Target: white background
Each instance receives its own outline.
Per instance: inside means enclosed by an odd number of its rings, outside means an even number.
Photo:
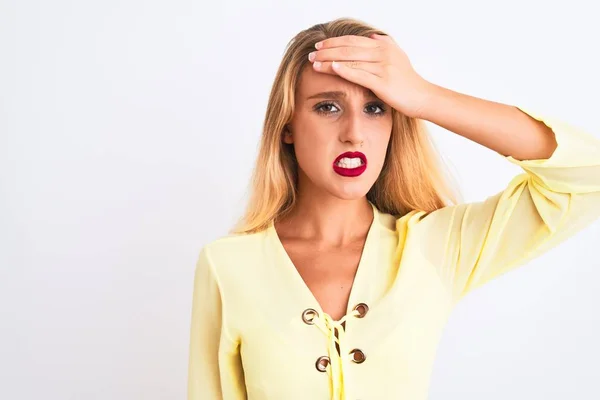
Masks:
[[[430,81],[469,94],[516,105],[561,118],[600,136],[598,114],[600,86],[598,48],[600,33],[594,1],[571,1],[552,6],[545,1],[383,1],[375,2],[187,1],[54,1],[0,0],[0,399],[185,399],[193,271],[201,245],[224,234],[242,211],[271,83],[288,40],[301,29],[342,16],[357,17],[390,33],[408,54],[417,70]],[[600,306],[600,223],[596,223],[557,248],[468,296],[452,315],[439,348],[430,390],[432,400],[600,399]],[[467,201],[479,200],[502,189],[519,170],[490,151],[433,125],[431,131],[457,177]]]

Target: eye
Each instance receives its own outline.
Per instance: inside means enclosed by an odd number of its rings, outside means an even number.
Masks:
[[[366,112],[370,114],[381,115],[385,113],[386,112],[386,108],[383,103],[377,102],[376,103],[372,103],[366,106],[365,108]],[[380,109],[379,110],[379,111],[376,110]]]
[[[332,114],[339,111],[338,107],[333,103],[331,102],[324,102],[317,104],[314,108],[315,111],[320,114]]]
[[[337,113],[341,110],[335,103],[329,101],[327,102],[322,102],[316,105],[314,109],[317,113],[325,115],[329,115]],[[368,104],[365,108],[365,113],[376,116],[382,116],[387,110],[385,105],[381,102],[375,102]]]

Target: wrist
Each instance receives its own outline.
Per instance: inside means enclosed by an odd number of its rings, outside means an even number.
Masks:
[[[421,95],[421,99],[415,113],[412,117],[420,119],[429,120],[432,112],[436,108],[435,99],[442,94],[443,88],[427,80],[423,79],[422,83],[422,87],[420,91]]]

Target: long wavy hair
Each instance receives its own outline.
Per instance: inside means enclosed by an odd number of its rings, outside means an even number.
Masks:
[[[288,44],[272,85],[265,116],[258,154],[250,183],[250,196],[244,214],[229,233],[234,234],[247,234],[261,231],[268,227],[270,223],[284,216],[294,208],[297,197],[298,165],[292,144],[285,144],[282,139],[286,126],[293,117],[295,94],[301,72],[308,62],[308,53],[314,50],[315,43],[328,38],[349,35],[370,36],[373,32],[382,35],[386,33],[358,20],[350,18],[340,18],[329,22],[317,24],[298,33]],[[449,184],[450,176],[445,173],[439,156],[422,120],[407,117],[392,108],[392,131],[381,173],[367,194],[367,199],[381,211],[399,217],[413,210],[432,211],[457,202],[458,195],[453,186]]]

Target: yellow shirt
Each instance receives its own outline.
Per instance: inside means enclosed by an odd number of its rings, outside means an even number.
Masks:
[[[560,121],[536,116],[526,111],[531,116],[546,123],[555,132],[558,147],[549,159],[520,161],[510,157],[504,157],[524,170],[503,191],[480,202],[446,207],[429,214],[415,210],[399,218],[380,212],[373,204],[374,220],[369,230],[350,296],[344,328],[324,313],[292,263],[280,241],[272,224],[263,232],[246,235],[230,235],[216,239],[201,249],[195,273],[189,354],[188,400],[318,400],[335,399],[369,400],[390,399],[425,400],[437,346],[445,324],[455,304],[467,293],[549,249],[600,217],[600,140]],[[337,351],[334,330],[338,332],[341,357]]]

